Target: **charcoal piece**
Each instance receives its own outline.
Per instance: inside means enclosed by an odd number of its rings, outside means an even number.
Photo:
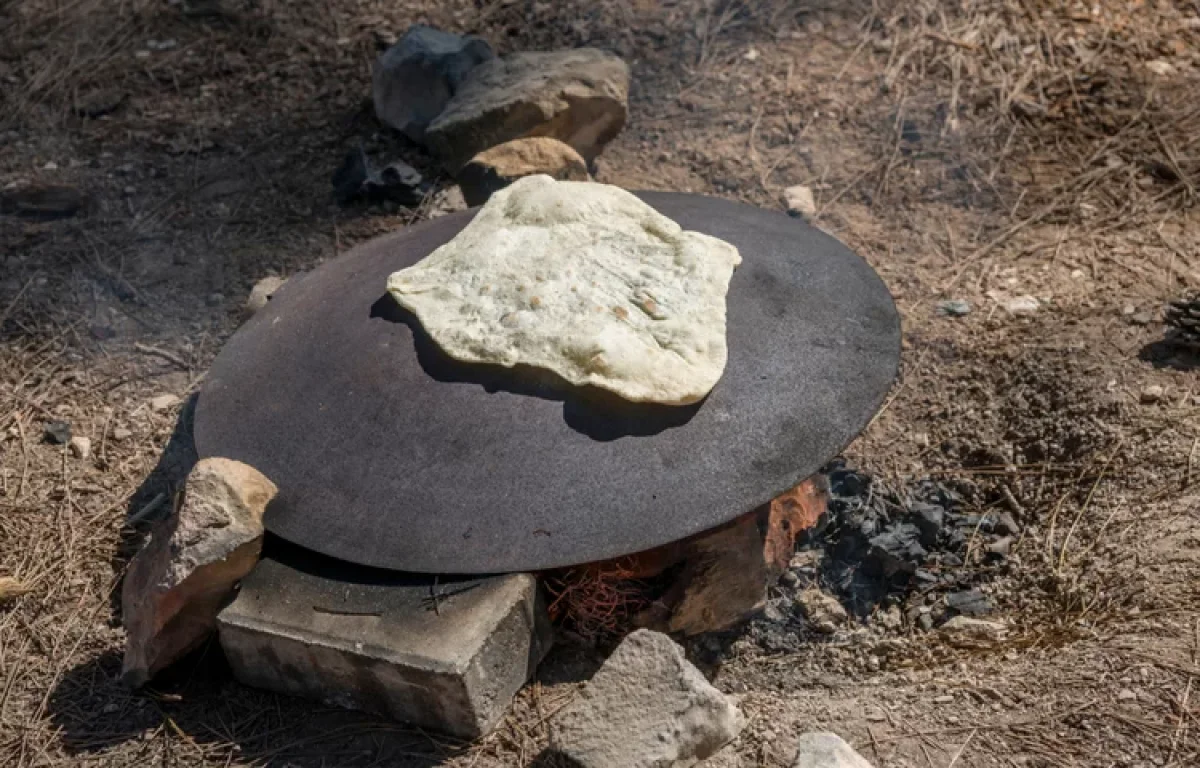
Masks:
[[[401,161],[396,161],[379,170],[374,169],[363,148],[360,146],[348,153],[332,178],[335,198],[339,204],[344,205],[360,198],[373,202],[389,200],[408,207],[419,205],[432,189],[416,169]]]
[[[991,599],[977,589],[972,589],[949,594],[946,598],[947,607],[961,614],[969,616],[982,616],[990,613],[995,609]]]
[[[45,424],[44,431],[44,437],[46,441],[52,444],[59,445],[66,444],[71,440],[72,434],[71,426],[67,423],[62,421],[53,421]]]
[[[927,557],[927,552],[920,544],[921,531],[914,525],[908,524],[896,524],[869,540],[870,547],[865,565],[873,572],[886,579],[891,579],[899,575],[909,576],[914,573],[917,567]]]
[[[944,525],[944,511],[941,507],[921,502],[916,502],[910,507],[909,521],[920,530],[920,540],[923,547],[930,548],[935,546]]]

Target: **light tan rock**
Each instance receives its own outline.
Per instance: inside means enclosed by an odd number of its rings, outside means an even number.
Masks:
[[[709,757],[738,735],[746,720],[733,701],[707,682],[701,673],[685,659],[681,648],[665,634],[640,629],[627,637],[566,709],[551,721],[551,748],[583,768],[687,768]]]
[[[571,146],[551,137],[540,136],[513,140],[479,153],[462,170],[457,177],[465,200],[469,206],[482,205],[495,192],[526,176],[545,174],[557,180],[586,181],[590,179],[585,161]]]
[[[30,589],[27,585],[15,578],[11,577],[0,577],[0,607],[28,593]]]
[[[797,597],[797,603],[806,620],[818,631],[825,633],[833,633],[847,621],[848,615],[845,609],[838,600],[834,597],[814,588],[803,591]]]
[[[804,216],[812,216],[817,212],[813,193],[810,187],[803,185],[795,185],[784,190],[784,201],[789,213]]]
[[[122,588],[122,611],[127,637],[123,676],[128,684],[138,687],[200,644],[215,627],[216,616],[231,595],[236,583],[255,566],[261,550],[264,510],[278,490],[272,482],[251,466],[225,458],[209,458],[198,462],[187,478],[183,499],[175,513],[154,528],[148,541],[131,563]]]
[[[245,304],[246,314],[253,314],[264,308],[269,302],[274,293],[286,282],[286,278],[275,276],[269,276],[261,279],[254,285]]]
[[[589,164],[624,126],[626,120],[629,79],[629,67],[617,56],[597,49],[583,48],[563,51],[518,53],[485,62],[471,70],[441,114],[426,128],[425,142],[451,172],[455,172],[481,151],[517,138],[548,135],[571,145]]]

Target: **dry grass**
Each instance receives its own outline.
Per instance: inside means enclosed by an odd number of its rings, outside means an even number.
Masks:
[[[429,169],[429,159],[379,131],[361,104],[379,35],[421,20],[484,34],[501,50],[591,44],[619,49],[635,69],[631,126],[602,158],[601,179],[630,186],[687,189],[777,207],[783,187],[801,182],[815,188],[822,225],[860,250],[888,281],[903,312],[907,343],[903,376],[886,408],[851,452],[860,463],[898,483],[931,474],[956,483],[977,509],[1008,508],[1024,526],[1008,564],[981,572],[1014,631],[1002,642],[964,650],[917,632],[867,629],[777,660],[736,642],[717,682],[740,692],[753,723],[722,764],[787,765],[787,735],[817,723],[850,736],[877,765],[1196,765],[1200,760],[1196,678],[1200,670],[1200,563],[1195,525],[1200,513],[1199,401],[1194,359],[1157,347],[1161,303],[1200,284],[1196,186],[1200,181],[1200,111],[1194,101],[1200,64],[1200,9],[1185,0],[772,2],[677,0],[286,3],[25,0],[0,6],[0,184],[74,183],[100,202],[92,216],[45,224],[0,217],[0,574],[30,589],[0,608],[0,765],[530,765],[545,742],[547,723],[591,661],[560,653],[493,736],[465,746],[364,717],[244,689],[228,679],[211,648],[158,690],[134,695],[115,682],[123,638],[111,601],[129,551],[187,466],[186,434],[172,443],[177,414],[153,412],[148,398],[166,392],[186,397],[237,320],[237,304],[255,278],[309,267],[372,235],[414,220],[406,211],[333,209],[327,177],[350,141]],[[40,440],[43,422],[61,418],[92,439],[94,457],[86,463]],[[1026,293],[1043,300],[1033,316],[1008,316],[999,302]],[[935,314],[941,298],[968,298],[975,311],[958,321]],[[1140,402],[1149,384],[1165,389],[1160,402]],[[147,40],[175,40],[168,50],[148,51]]]

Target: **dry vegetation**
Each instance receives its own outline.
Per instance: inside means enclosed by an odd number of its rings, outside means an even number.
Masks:
[[[804,182],[816,190],[820,224],[867,256],[892,288],[905,318],[904,371],[883,411],[849,456],[896,484],[929,474],[957,484],[978,508],[1004,506],[1020,516],[1024,531],[1008,562],[983,573],[1013,631],[1006,640],[965,649],[880,620],[780,657],[738,641],[715,680],[741,696],[753,725],[715,764],[786,766],[789,741],[800,728],[828,727],[851,739],[879,766],[1192,766],[1200,763],[1200,361],[1159,344],[1162,302],[1200,284],[1200,102],[1200,6],[1186,0],[910,0],[906,2],[635,0],[317,1],[16,0],[0,6],[0,186],[72,184],[94,199],[89,214],[47,223],[0,215],[0,577],[9,578],[0,608],[0,763],[7,765],[529,765],[545,740],[545,721],[571,694],[571,670],[591,659],[561,651],[495,735],[465,748],[373,719],[245,689],[227,679],[212,648],[159,690],[130,694],[116,681],[123,636],[110,599],[138,533],[163,510],[188,456],[186,433],[169,443],[178,414],[149,407],[153,395],[193,393],[222,340],[237,326],[239,302],[256,278],[308,268],[357,242],[430,213],[332,206],[328,176],[354,141],[429,169],[429,158],[378,128],[364,99],[375,53],[414,20],[482,34],[502,51],[580,45],[615,48],[633,65],[630,127],[601,157],[601,181],[727,196],[778,209],[782,188]],[[94,443],[88,461],[41,441],[43,422],[62,418]],[[963,319],[937,315],[937,301],[967,298],[974,310]],[[1010,315],[1003,302],[1027,294],[1041,301],[1034,314]]]

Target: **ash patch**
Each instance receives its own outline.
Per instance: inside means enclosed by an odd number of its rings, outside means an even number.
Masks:
[[[829,490],[827,517],[801,546],[771,596],[762,616],[751,623],[747,635],[767,652],[793,652],[818,637],[833,635],[840,626],[849,629],[873,617],[887,629],[928,630],[956,615],[985,616],[994,610],[993,600],[980,588],[1006,563],[1008,550],[1019,531],[1019,523],[1009,511],[980,511],[953,487],[927,478],[896,489],[839,461],[826,468]],[[846,611],[841,619],[822,609],[820,618],[813,604],[821,594],[834,597]]]

